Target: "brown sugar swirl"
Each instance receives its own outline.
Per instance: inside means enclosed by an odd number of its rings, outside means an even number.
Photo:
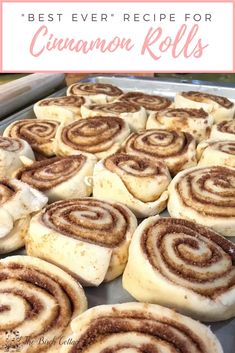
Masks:
[[[152,160],[154,159],[139,157],[138,155],[134,155],[123,153],[118,153],[106,158],[104,161],[104,167],[110,171],[118,175],[121,179],[128,191],[136,198],[144,202],[148,202],[156,200],[166,189],[170,181],[169,173],[166,166],[163,162]],[[112,195],[109,196],[112,198]]]
[[[60,97],[41,100],[39,104],[41,106],[52,106],[50,105],[62,106],[81,107],[81,105],[85,104],[85,98],[81,96],[63,96],[65,97]]]
[[[48,160],[44,160],[36,162],[29,166],[24,168],[17,173],[17,178],[24,182],[41,191],[45,191],[54,187],[61,183],[66,181],[72,177],[81,170],[86,160],[86,156],[78,155],[77,156],[57,157],[52,158]]]
[[[230,120],[232,121],[224,121],[218,124],[217,125],[217,130],[220,132],[224,133],[233,134],[235,135],[235,120]]]
[[[216,321],[228,319],[235,315],[235,300],[234,296],[235,284],[235,245],[231,242],[212,230],[194,222],[178,218],[163,218],[156,216],[147,219],[140,224],[134,234],[129,250],[128,262],[123,275],[123,286],[137,301],[148,302],[173,308],[182,313],[203,321]]]
[[[223,353],[219,343],[214,335],[203,325],[163,307],[155,305],[139,303],[127,303],[123,304],[98,306],[89,310],[71,323],[74,334],[70,337],[74,342],[74,346],[64,348],[63,353],[73,353],[92,352],[101,353],[129,351],[139,353],[165,353],[169,352],[192,353]]]
[[[227,109],[228,109],[232,108],[234,104],[228,99],[226,97],[209,94],[202,92],[192,91],[188,91],[190,92],[183,92],[181,93],[183,97],[188,98],[197,102],[201,102],[205,101],[206,102],[209,100],[211,100],[217,103],[221,106]]]
[[[0,136],[0,149],[3,149],[7,151],[8,152],[17,152],[23,149],[23,145],[21,140],[16,138],[13,139],[13,138],[4,137]]]
[[[67,236],[73,238],[107,247],[115,247],[122,243],[125,239],[126,234],[129,230],[130,224],[129,214],[122,207],[117,204],[112,204],[91,198],[83,198],[56,202],[47,207],[43,213],[42,211],[41,220],[46,226]]]
[[[144,230],[141,242],[142,248],[152,266],[164,277],[178,285],[188,288],[200,294],[214,299],[223,292],[229,291],[235,284],[235,245],[231,242],[209,229],[192,222],[181,219],[169,218],[160,218]]]
[[[171,216],[176,217],[182,217],[186,219],[198,221],[197,222],[210,227],[222,234],[226,236],[235,236],[234,228],[235,220],[235,169],[221,166],[213,166],[209,167],[199,167],[189,169],[178,174],[172,181],[169,187],[169,191],[168,210]]]
[[[63,127],[58,133],[56,137],[57,145],[57,153],[60,155],[68,155],[77,154],[78,152],[82,152],[95,155],[99,158],[103,158],[107,155],[111,154],[121,147],[119,146],[129,134],[130,132],[128,125],[123,119],[116,117],[97,116],[93,118],[79,120]]]
[[[190,109],[184,108],[186,109],[180,108],[177,109],[169,109],[159,114],[161,115],[159,116],[163,115],[167,117],[171,117],[188,118],[207,118],[209,114],[202,109]],[[157,116],[156,117],[157,119]]]
[[[111,96],[119,96],[123,93],[122,90],[117,87],[110,84],[100,83],[82,83],[76,84],[76,83],[69,87],[71,88],[70,89],[69,94],[72,95],[84,95],[103,94]]]
[[[150,111],[157,111],[165,109],[169,107],[172,103],[168,98],[162,96],[146,94],[141,92],[129,92],[119,97],[118,101],[126,102],[134,104],[138,104],[138,105],[143,107],[147,110]]]
[[[179,179],[176,185],[177,190],[183,203],[187,206],[198,212],[203,212],[204,215],[227,217],[235,217],[235,169],[223,167],[217,166],[219,167],[203,168],[196,168],[187,172],[183,177]]]
[[[101,111],[107,113],[118,114],[127,112],[128,113],[134,113],[139,111],[140,110],[140,106],[138,104],[134,104],[129,102],[120,101],[122,102],[116,101],[118,102],[115,102],[107,104],[93,104],[88,106],[90,110],[99,111]]]
[[[0,185],[0,205],[4,204],[6,202],[10,199],[14,197],[17,192],[19,191],[16,185],[9,180],[10,179],[5,178],[1,178]]]
[[[84,311],[87,306],[86,299],[82,287],[70,276],[59,268],[44,261],[30,256],[11,256],[0,261],[0,295],[1,305],[5,310],[0,310],[0,351],[9,351],[30,352],[34,353],[43,352],[53,352],[59,349],[59,336],[71,334],[70,327],[71,320]],[[53,347],[51,347],[45,342],[48,340],[54,340]]]
[[[4,132],[4,136],[7,136],[15,138],[20,138],[27,141],[31,146],[34,150],[40,153],[48,155],[53,155],[52,146],[51,147],[52,142],[55,137],[58,126],[59,127],[60,123],[56,121],[50,120],[28,119],[24,119],[11,123]]]
[[[128,153],[135,154],[142,156],[150,157],[156,159],[164,161],[167,165],[170,171],[175,174],[182,169],[184,169],[187,167],[196,165],[195,148],[195,141],[192,136],[188,133],[183,132],[179,132],[172,130],[155,129],[151,130],[147,130],[144,132],[132,134],[130,136],[125,143],[124,147],[124,151]]]

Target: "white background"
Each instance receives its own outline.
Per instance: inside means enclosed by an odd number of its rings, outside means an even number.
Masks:
[[[163,71],[227,71],[232,70],[233,59],[232,36],[233,30],[232,3],[50,3],[46,3],[3,3],[3,71],[91,71],[152,71],[156,72]],[[184,17],[185,13],[193,14],[198,13],[202,14],[212,13],[212,22],[203,22],[186,21],[190,28],[196,22],[200,27],[197,37],[202,38],[202,42],[209,45],[200,59],[192,58],[186,59],[182,56],[176,59],[172,57],[170,50],[162,55],[162,59],[155,61],[149,54],[141,55],[141,48],[145,37],[150,27],[156,28],[162,25],[164,35],[174,37],[179,27],[185,22]],[[98,49],[85,55],[80,52],[60,51],[45,51],[40,57],[34,57],[29,53],[29,48],[33,35],[41,25],[46,25],[51,33],[56,37],[81,39],[86,40],[94,40],[98,37],[110,39],[116,36],[128,38],[132,38],[136,46],[130,52],[119,50],[113,53],[101,53]],[[159,22],[122,22],[122,13],[167,13],[176,13],[176,22],[167,21]],[[114,14],[110,22],[71,22],[71,13],[103,13]],[[63,20],[52,22],[27,22],[27,13],[40,14],[38,13],[63,13]]]

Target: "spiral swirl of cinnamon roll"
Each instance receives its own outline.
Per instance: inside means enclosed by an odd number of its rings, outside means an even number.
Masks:
[[[211,133],[210,138],[216,140],[231,140],[235,141],[235,120],[230,120],[232,121],[222,121],[222,122],[218,124],[213,126],[212,129]]]
[[[61,97],[57,97],[48,99],[41,100],[39,103],[40,106],[49,106],[51,105],[64,106],[81,107],[82,104],[85,104],[85,98],[81,96],[65,96]]]
[[[202,108],[211,115],[217,123],[218,123],[224,120],[229,120],[233,119],[234,111],[235,113],[235,104],[225,97],[215,95],[203,92],[190,91],[188,92],[181,92],[176,95],[175,100],[175,108],[194,108],[198,109]]]
[[[122,304],[97,306],[87,311],[74,320],[72,324],[73,335],[69,338],[73,341],[73,346],[63,345],[62,353],[105,352],[120,352],[129,351],[135,353],[166,353],[171,352],[192,353],[222,353],[222,349],[218,340],[206,326],[187,317],[179,314],[169,309],[156,305],[137,303],[126,303]]]
[[[99,104],[104,104],[108,102],[113,100],[118,97],[123,93],[122,90],[117,87],[110,84],[100,83],[75,83],[70,86],[67,91],[68,96],[72,95],[85,96],[89,96],[91,100]]]
[[[228,109],[232,107],[233,105],[233,103],[225,97],[216,95],[210,94],[203,92],[191,91],[187,91],[189,92],[182,92],[182,96],[188,98],[197,102],[203,102],[203,101],[207,102],[208,100],[211,101],[211,100],[217,103],[223,107]]]
[[[201,224],[208,226],[226,236],[235,236],[234,228],[235,222],[235,169],[226,167],[217,166],[213,167],[203,168],[197,167],[181,172],[173,179],[169,187],[169,192],[168,211],[172,217],[180,217],[191,220],[194,220]]]
[[[101,197],[104,199],[112,199],[126,204],[139,218],[151,214],[153,211],[155,215],[166,207],[167,194],[166,190],[171,180],[169,172],[166,166],[163,162],[140,156],[123,153],[117,153],[108,157],[96,165],[94,171],[93,195],[96,197]]]
[[[124,206],[117,203],[100,201],[101,200],[90,198],[81,198],[72,200],[60,201],[52,204],[39,214],[34,217],[31,222],[27,242],[27,247],[28,253],[35,256],[42,257],[65,268],[76,276],[79,277],[84,284],[99,285],[104,279],[109,280],[114,278],[122,272],[127,260],[127,253],[129,242],[133,232],[136,227],[136,220],[133,214]]]
[[[30,146],[26,141],[16,138],[0,137],[0,177],[6,177],[4,176],[13,177],[16,171],[23,166],[22,162],[20,158],[22,156],[28,157],[29,159],[33,160],[35,159],[34,154]]]
[[[130,132],[128,124],[118,117],[108,117],[101,116],[92,118],[80,120],[68,125],[60,127],[56,135],[56,151],[58,155],[69,155],[81,153],[87,154],[89,156],[95,155],[99,158],[102,158],[115,152],[119,149],[121,144],[129,134]]]
[[[139,105],[128,102],[123,101],[117,101],[115,102],[101,105],[97,104],[83,105],[81,108],[81,114],[83,118],[88,118],[96,116],[117,116],[125,120],[129,125],[132,131],[137,131],[145,129],[147,119],[147,115],[145,109]]]
[[[198,165],[199,166],[214,166],[218,165],[231,167],[235,168],[235,141],[230,141],[224,140],[218,141],[210,140],[206,140],[208,141],[201,142],[197,147],[197,156],[199,160]]]
[[[58,352],[59,348],[59,339],[61,335],[66,335],[71,334],[70,324],[73,319],[87,308],[86,298],[82,288],[79,283],[66,273],[57,267],[42,260],[28,256],[11,256],[0,261],[0,324],[1,328],[0,339],[0,351],[12,351],[24,353],[29,352],[35,353],[42,352]],[[48,345],[48,341],[53,341],[53,345]]]
[[[2,178],[0,181],[0,253],[3,254],[17,249],[23,246],[24,242],[24,237],[27,231],[29,225],[30,215],[34,212],[41,210],[47,202],[47,197],[38,191],[15,179]]]
[[[152,95],[140,92],[129,92],[125,94],[118,98],[119,101],[126,102],[134,104],[137,104],[145,108],[148,112],[155,111],[159,111],[165,109],[166,109],[173,103],[167,98],[162,96]]]
[[[80,155],[75,156],[59,157],[52,158],[49,160],[45,160],[38,162],[36,162],[20,170],[17,175],[18,179],[45,193],[51,202],[67,198],[74,198],[88,196],[91,194],[91,186],[84,182],[86,177],[92,176],[93,170],[94,162],[88,160],[86,156]]]
[[[191,135],[187,133],[183,132],[179,132],[172,130],[155,129],[153,130],[147,130],[144,132],[133,134],[132,133],[123,146],[124,151],[127,153],[133,154],[144,157],[150,157],[156,160],[160,160],[164,161],[167,166],[172,174],[174,175],[181,170],[196,165],[196,158],[195,141]]]
[[[139,301],[155,303],[174,308],[185,314],[204,321],[215,321],[224,320],[235,316],[235,301],[233,297],[235,272],[235,245],[231,242],[208,228],[186,220],[174,218],[161,218],[157,216],[146,220],[136,230],[131,243],[128,261],[123,278],[124,287]]]
[[[52,146],[53,139],[55,138],[56,131],[60,124],[57,121],[49,120],[23,119],[22,120],[16,121],[10,124],[6,129],[2,135],[15,138],[20,138],[27,141],[35,151],[50,156],[54,155],[54,152]]]
[[[197,141],[201,141],[203,139],[208,138],[213,124],[214,119],[206,112],[202,109],[190,109],[177,108],[173,109],[169,109],[159,112],[155,114],[151,114],[148,119],[146,126],[146,129],[170,129],[175,130],[179,132],[182,131],[190,133]]]
[[[3,149],[9,152],[16,152],[20,151],[23,147],[23,145],[22,140],[15,138],[16,139],[5,137],[0,136],[0,149]]]

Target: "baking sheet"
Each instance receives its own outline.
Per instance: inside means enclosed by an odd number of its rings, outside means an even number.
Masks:
[[[127,77],[100,75],[86,78],[81,82],[96,82],[113,84],[119,87],[125,91],[143,91],[147,93],[159,94],[173,99],[176,92],[181,91],[198,90],[214,94],[223,95],[234,101],[235,101],[235,85],[229,84],[225,85],[210,83],[206,83],[198,81],[184,81],[162,79],[160,80],[151,78]],[[88,298],[89,307],[91,307],[102,304],[111,304],[135,301],[130,295],[129,293],[122,288],[121,277],[109,283],[105,283],[96,288],[85,288],[85,291]],[[235,353],[235,319],[231,319],[226,321],[208,324],[221,342],[224,352],[225,353]],[[26,118],[35,118],[33,111],[33,106],[31,106],[11,116],[0,123],[0,132],[3,132],[7,125],[14,121]],[[62,89],[49,97],[66,95],[66,89]],[[169,216],[165,210],[161,215],[164,216]],[[23,254],[24,250],[13,253]],[[229,238],[234,242],[235,242],[235,239]]]

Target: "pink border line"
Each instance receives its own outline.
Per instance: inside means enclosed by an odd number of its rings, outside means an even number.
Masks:
[[[168,2],[185,3],[183,2],[192,3],[228,3],[232,3],[233,7],[233,32],[232,36],[233,56],[233,69],[224,71],[212,70],[182,70],[186,73],[235,73],[235,43],[234,45],[235,37],[235,0],[196,0],[166,0],[162,1],[154,0],[149,0],[145,1],[141,0],[101,0],[103,1],[95,0],[85,0],[87,1],[79,0],[69,0],[65,2],[75,3],[105,3],[109,2],[122,3],[146,3],[144,2],[153,3],[161,3]],[[45,2],[49,3],[64,2],[65,0],[25,0],[24,1],[18,0],[0,0],[0,73],[17,73],[20,71],[11,70],[3,71],[3,12],[2,7],[3,3],[26,3],[30,2],[35,3],[41,3]],[[74,71],[66,71],[66,73],[94,73],[94,71],[97,73],[111,73],[109,74],[118,73],[153,73],[153,71],[146,71],[130,70],[124,71],[102,70],[72,70]],[[41,70],[34,71],[35,70],[22,70],[19,72],[26,73],[30,73],[33,71],[39,73],[56,73],[65,72],[65,70],[60,70],[56,71],[46,70],[41,71]],[[175,73],[175,70],[164,70],[166,71],[156,70],[160,73]]]

